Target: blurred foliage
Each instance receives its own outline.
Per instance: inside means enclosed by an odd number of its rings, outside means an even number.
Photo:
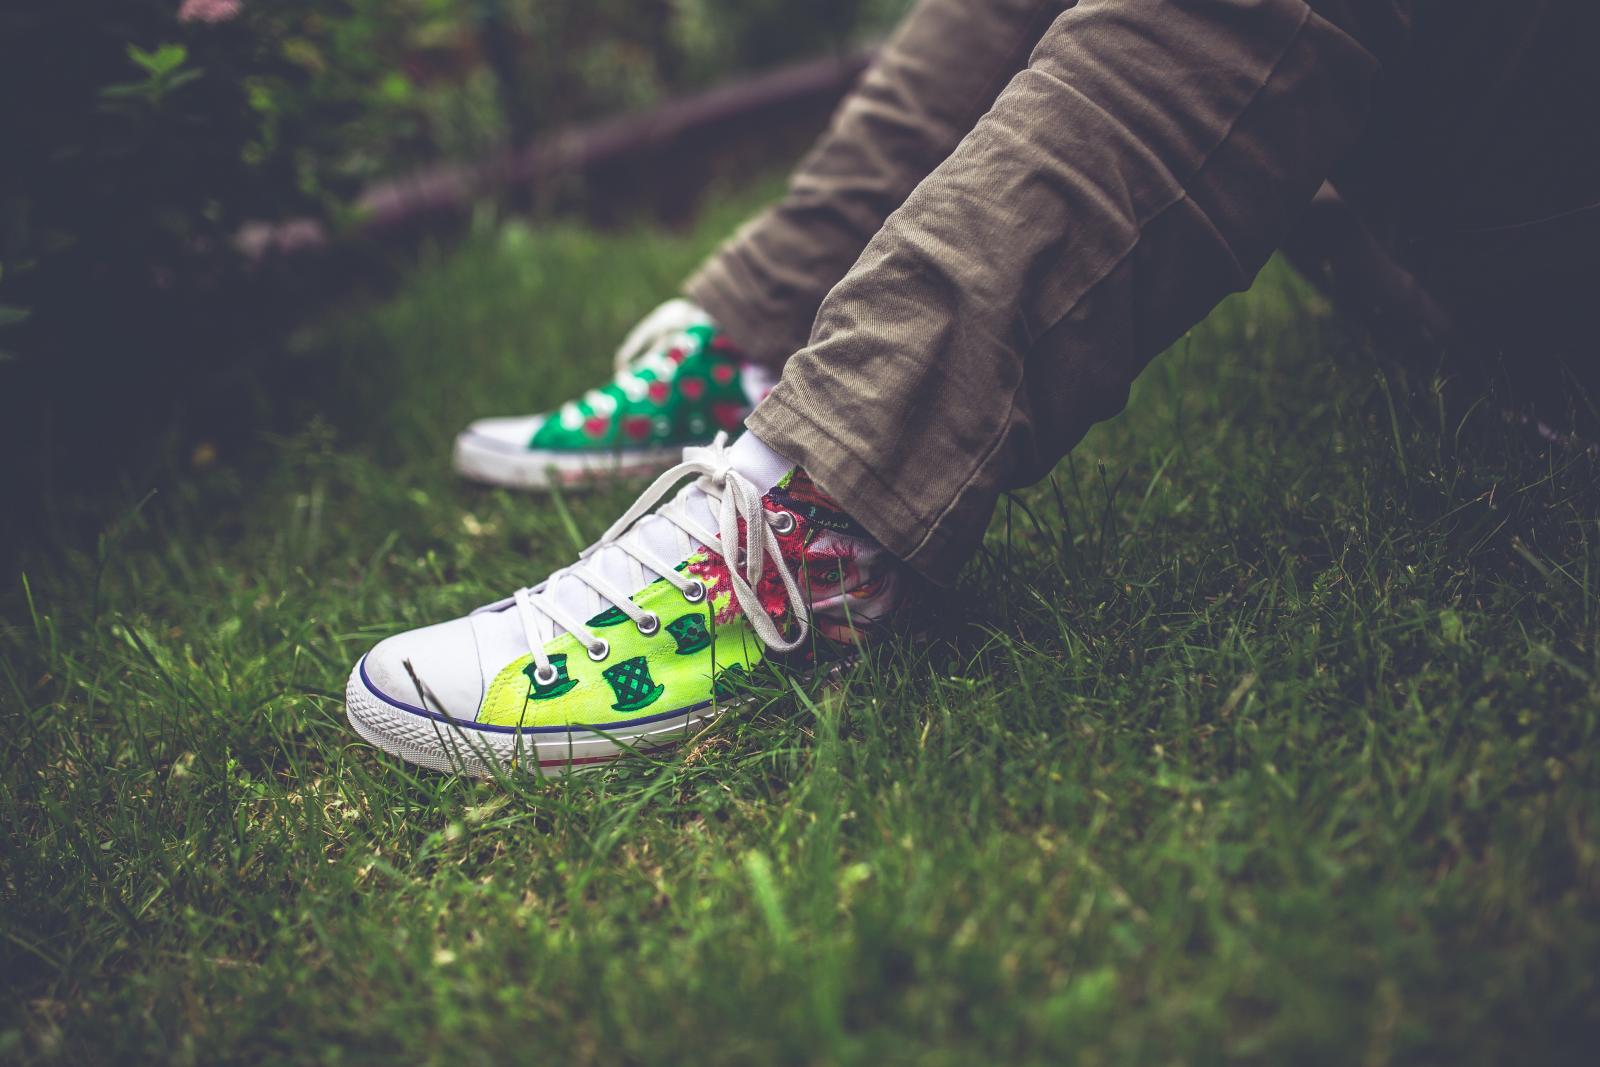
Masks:
[[[234,242],[246,221],[312,217],[339,232],[355,192],[366,181],[440,158],[468,158],[562,124],[653,102],[752,69],[834,48],[885,25],[904,4],[900,0],[518,0],[10,0],[0,8],[0,144],[0,420],[45,404],[60,422],[81,421],[94,400],[131,407],[139,393],[118,392],[153,374],[171,379],[206,363],[285,308],[253,301]]]
[[[63,302],[79,308],[97,285],[143,283],[165,288],[188,281],[180,274],[190,263],[213,269],[205,254],[225,248],[244,219],[303,213],[327,214],[354,185],[356,166],[376,136],[396,143],[405,137],[404,114],[383,104],[382,24],[357,17],[361,4],[305,0],[243,6],[223,0],[192,5],[212,14],[236,12],[223,21],[179,20],[177,0],[103,0],[67,5],[45,0],[24,0],[0,12],[0,85],[8,102],[0,118],[8,159],[0,184],[0,257],[6,290],[19,290],[46,312]]]
[[[223,247],[245,219],[311,214],[334,220],[357,183],[431,158],[474,156],[511,137],[655,101],[743,70],[842,45],[865,28],[881,27],[902,5],[899,0],[821,0],[805,5],[769,0],[190,0],[19,0],[0,11],[0,86],[8,102],[0,119],[8,160],[0,181],[0,289],[28,288],[24,277],[48,261],[87,257],[102,277],[131,260],[159,276],[199,252]],[[26,309],[12,299],[4,315],[16,320]]]

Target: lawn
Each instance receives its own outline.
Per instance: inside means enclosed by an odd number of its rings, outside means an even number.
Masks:
[[[1125,415],[1097,428],[1050,480],[1002,503],[979,558],[925,609],[922,631],[827,681],[757,676],[744,706],[674,753],[558,780],[477,781],[414,771],[356,740],[341,707],[349,665],[383,635],[464,612],[564,564],[632,499],[628,487],[546,500],[459,485],[446,465],[450,437],[470,416],[551,406],[605,373],[613,344],[754,202],[735,193],[687,233],[484,222],[463,246],[413,264],[397,292],[301,330],[274,371],[297,387],[248,446],[201,444],[181,468],[105,501],[99,538],[36,546],[0,595],[0,698],[4,712],[1,1059],[14,1062],[221,1061],[506,1063],[1579,1063],[1600,1035],[1600,463],[1537,448],[1485,409],[1454,415],[1394,378],[1277,264],[1147,371]]]

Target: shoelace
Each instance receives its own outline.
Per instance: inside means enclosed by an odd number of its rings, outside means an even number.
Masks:
[[[663,303],[629,331],[614,356],[614,381],[631,400],[638,401],[644,396],[645,384],[637,378],[635,363],[647,353],[665,348],[674,337],[684,333],[689,327],[709,322],[706,313],[688,300],[678,298]],[[580,402],[587,403],[596,413],[607,414],[614,410],[613,398],[597,388],[563,405],[560,414],[563,424],[575,429],[582,419]],[[664,358],[655,364],[658,376],[670,366]]]
[[[726,433],[719,433],[709,446],[685,448],[683,462],[662,474],[572,567],[557,570],[537,587],[519,589],[512,596],[536,667],[535,680],[548,686],[558,677],[545,648],[559,625],[585,646],[592,661],[601,662],[610,654],[609,642],[599,637],[550,593],[564,578],[573,577],[625,614],[646,637],[659,631],[661,618],[633,603],[629,595],[587,562],[603,548],[616,547],[648,571],[663,576],[691,603],[704,602],[708,592],[704,582],[677,572],[675,562],[663,561],[644,545],[624,540],[624,535],[684,479],[693,475],[716,517],[718,529],[712,532],[696,519],[682,494],[654,513],[709,551],[723,553],[732,590],[757,636],[775,652],[793,651],[805,640],[808,629],[806,601],[782,556],[777,534],[792,531],[795,519],[789,512],[764,510],[760,490],[731,467]],[[774,619],[765,613],[755,592],[769,556],[774,557],[797,628],[794,637],[785,639]]]
[[[662,304],[648,315],[627,334],[614,356],[614,367],[618,376],[626,373],[637,358],[675,334],[682,333],[690,327],[708,322],[705,312],[687,300],[678,298]]]

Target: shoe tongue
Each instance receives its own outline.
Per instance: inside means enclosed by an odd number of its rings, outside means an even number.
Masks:
[[[764,495],[794,466],[749,433],[744,433],[728,452],[731,467]],[[686,548],[687,536],[673,524],[652,514],[643,518],[619,539],[641,549],[667,563],[675,564],[703,546],[697,543]],[[618,547],[608,545],[585,560],[585,567],[631,595],[661,576],[645,567],[642,582],[635,579],[635,561]],[[587,620],[612,606],[576,577],[567,576],[549,590],[549,594],[576,617]],[[718,520],[705,493],[692,483],[680,490],[675,499],[682,501],[686,513],[709,530],[716,530]]]

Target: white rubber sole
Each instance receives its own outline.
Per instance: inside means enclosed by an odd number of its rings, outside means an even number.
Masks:
[[[673,745],[692,736],[731,705],[709,703],[696,707],[609,725],[603,731],[595,728],[516,728],[481,725],[417,707],[379,692],[366,677],[364,656],[353,670],[347,685],[346,715],[358,734],[371,744],[414,765],[445,772],[457,772],[481,778],[510,773],[556,776],[601,765],[630,754]]]
[[[576,487],[606,479],[647,477],[656,475],[682,461],[682,446],[659,447],[587,453],[562,453],[528,450],[484,435],[466,431],[457,436],[453,452],[453,465],[457,472],[472,480],[515,489],[547,490],[556,485],[566,488]]]

